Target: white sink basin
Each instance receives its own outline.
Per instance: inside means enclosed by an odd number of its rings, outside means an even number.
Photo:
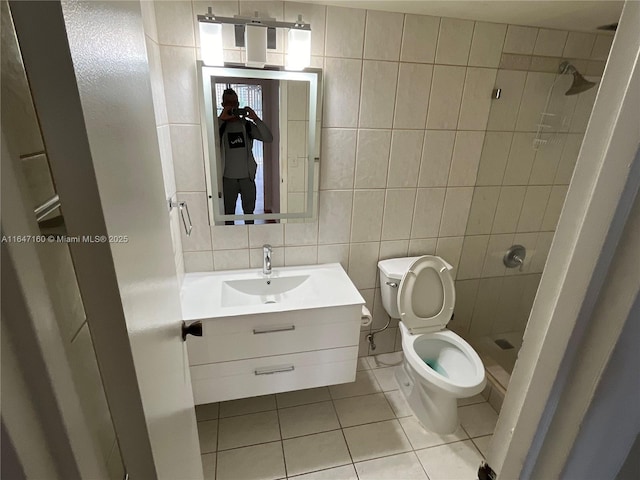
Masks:
[[[181,294],[182,307],[184,320],[225,317],[239,315],[307,309],[337,306],[364,304],[364,300],[339,263],[331,264],[274,268],[273,273],[267,276],[257,269],[194,273],[185,274]]]
[[[253,278],[234,280],[226,280],[222,282],[221,306],[226,307],[259,304],[279,303],[286,299],[285,295],[307,295],[311,292],[304,292],[303,285],[310,277],[310,275],[298,275],[294,276],[269,278]]]

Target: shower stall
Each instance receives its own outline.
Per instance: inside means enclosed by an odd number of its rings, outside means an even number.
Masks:
[[[551,244],[595,98],[604,62],[547,57],[504,55],[497,76],[467,225],[456,283],[456,314],[449,326],[467,340],[483,358],[492,385],[504,393],[508,385]],[[507,252],[514,247],[516,252],[509,257]]]

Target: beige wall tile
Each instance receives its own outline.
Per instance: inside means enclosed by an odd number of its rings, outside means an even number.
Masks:
[[[175,1],[154,2],[158,37],[158,43],[162,45],[186,46],[195,47],[194,27],[192,6],[191,2]]]
[[[447,188],[440,227],[439,236],[453,236],[464,235],[469,214],[473,193],[473,187],[454,187],[452,188]]]
[[[501,185],[503,180],[508,158],[513,135],[511,132],[486,132],[480,163],[477,176],[476,185]]]
[[[502,89],[501,99],[493,100],[491,104],[491,109],[487,126],[487,130],[500,131],[512,131],[514,130],[527,73],[519,71],[499,70],[496,78],[495,87]]]
[[[368,288],[375,288],[376,284],[377,265],[379,249],[379,242],[372,242],[368,243],[352,243],[350,247],[348,275],[356,287],[361,289]]]
[[[425,127],[427,114],[433,69],[431,65],[408,63],[400,63],[398,78],[398,86],[395,104],[393,127],[413,129]]]
[[[201,251],[197,252],[184,252],[183,256],[184,260],[184,268],[186,273],[195,272],[201,272],[212,271],[214,270],[213,255],[213,251]]]
[[[195,49],[190,47],[160,46],[160,52],[168,118],[169,123],[178,123],[199,124],[200,120],[197,96],[198,89],[196,78]]]
[[[503,24],[480,22],[476,22],[468,62],[469,66],[488,67],[496,68],[499,64],[505,37],[507,26]]]
[[[526,193],[517,228],[517,232],[531,232],[540,230],[542,222],[551,191],[552,186],[529,186]]]
[[[151,82],[151,87],[156,125],[164,125],[168,123],[167,110],[161,60],[159,45],[148,37],[145,37],[149,67],[149,74]]]
[[[353,188],[354,182],[355,158],[357,131],[353,129],[331,129],[322,129],[322,159],[320,163],[320,190],[327,190],[346,189]]]
[[[355,188],[384,188],[387,183],[387,175],[389,163],[389,158],[391,142],[391,130],[371,130],[359,129],[356,158],[355,183]]]
[[[510,233],[515,232],[524,200],[527,187],[521,186],[506,186],[501,188],[500,195],[497,206],[492,229],[492,233],[496,234],[501,233]]]
[[[449,323],[447,327],[463,334],[467,334],[471,320],[476,301],[479,283],[477,278],[472,280],[455,281],[456,295],[456,304],[454,313],[454,317]]]
[[[596,39],[594,43],[590,58],[596,60],[607,60],[609,55],[613,40],[614,36],[610,35],[597,35]]]
[[[540,29],[538,34],[533,53],[535,55],[560,57],[562,55],[568,34],[568,32],[560,30]]]
[[[362,58],[364,40],[365,10],[330,6],[327,7],[325,53],[326,57],[337,57]]]
[[[333,263],[340,263],[345,270],[345,272],[348,268],[349,258],[349,244],[334,244],[330,245],[318,245],[318,264]]]
[[[394,258],[406,257],[407,255],[409,244],[409,240],[395,240],[393,241],[384,241],[380,242],[379,260]],[[376,289],[379,291],[379,288]]]
[[[563,150],[554,181],[554,184],[559,184],[566,185],[570,182],[581,146],[583,138],[583,134],[571,134],[567,136]]]
[[[392,134],[388,176],[387,183],[387,188],[406,187],[416,187],[417,185],[424,135],[424,131],[418,130],[393,130]]]
[[[437,237],[439,232],[446,190],[445,188],[418,188],[412,225],[411,234],[411,238],[422,238]]]
[[[585,59],[590,58],[593,47],[596,40],[596,35],[588,33],[578,32],[569,32],[563,53],[563,57]]]
[[[351,215],[352,207],[352,191],[346,190],[341,191],[321,191],[319,202],[319,227],[318,244],[343,243],[348,243],[350,236]]]
[[[385,193],[381,188],[376,190],[354,190],[352,223],[351,230],[351,242],[365,242],[380,241],[381,235],[381,228],[383,216]]]
[[[471,339],[487,335],[491,333],[501,292],[503,277],[495,277],[493,278],[485,278],[481,280],[479,285],[476,304],[474,309],[469,331]]]
[[[286,246],[303,245],[312,245],[317,244],[318,234],[318,224],[317,221],[312,223],[288,223],[284,225],[284,240]]]
[[[554,236],[554,232],[539,232],[535,249],[533,253],[530,268],[530,272],[535,273],[540,273],[543,271]]]
[[[460,236],[455,237],[442,237],[438,238],[436,250],[436,255],[442,258],[454,267],[451,273],[452,277],[455,279],[456,277],[463,245],[464,237]]]
[[[541,121],[541,111],[544,107],[549,90],[553,84],[556,75],[551,73],[532,72],[528,72],[526,81],[516,123],[516,131],[536,132],[537,126]]]
[[[568,189],[567,186],[562,185],[552,187],[540,229],[544,231],[555,231],[564,203]]]
[[[169,124],[157,128],[159,148],[161,162],[163,175],[163,180],[165,188],[165,194],[167,198],[175,198],[176,191],[177,191],[175,178],[174,165],[172,154],[172,150],[170,128]]]
[[[533,164],[535,153],[533,146],[533,141],[535,137],[535,133],[515,133],[513,138],[503,181],[503,185],[527,185]]]
[[[455,143],[448,180],[448,186],[472,186],[476,184],[476,179],[484,138],[484,132],[480,131],[457,131],[456,136]]]
[[[501,57],[500,62],[499,69],[518,70],[522,70],[526,71],[530,69],[532,57],[528,55],[511,54],[503,53]]]
[[[554,134],[546,144],[540,145],[536,151],[534,160],[529,180],[529,184],[536,185],[549,185],[553,183],[556,173],[566,138],[566,134]]]
[[[366,17],[366,23],[364,47],[364,59],[399,61],[404,16],[402,13],[394,13],[371,10],[367,10]]]
[[[324,95],[323,120],[323,127],[356,127],[358,120],[362,66],[362,60],[335,58],[325,58],[324,80],[324,92],[331,92]]]
[[[309,246],[301,246],[285,247],[284,249],[285,263],[284,261],[285,266],[308,265],[313,265],[317,263],[318,254],[317,256],[318,245],[311,245]]]
[[[226,225],[222,226],[211,226],[211,233],[213,250],[224,250],[231,249],[248,248],[249,244],[248,242],[249,236],[247,225]]]
[[[205,191],[205,174],[202,142],[201,129],[199,125],[170,125],[170,131],[173,163],[177,190],[182,192],[193,191]]]
[[[427,120],[427,129],[455,129],[457,125],[464,82],[466,68],[453,66],[435,65],[434,68]]]
[[[409,246],[407,255],[410,256],[435,255],[437,246],[437,238],[417,239],[414,238],[409,241]]]
[[[506,53],[522,54],[529,55],[533,53],[536,41],[538,30],[538,28],[508,25],[503,51]]]
[[[500,193],[500,187],[494,186],[492,187],[475,187],[473,198],[466,230],[466,235],[490,234],[491,231]]]
[[[409,239],[410,236],[413,212],[416,194],[416,188],[412,189],[387,189],[386,193],[384,213],[382,229],[382,240],[392,240]]]
[[[398,63],[394,62],[376,61],[365,60],[363,63],[362,84],[360,105],[359,128],[391,128],[393,121],[394,106],[398,74]]]
[[[485,130],[487,125],[491,104],[492,93],[496,78],[497,70],[493,69],[479,68],[473,68],[469,67],[467,70],[458,124],[458,130]]]
[[[477,236],[465,236],[457,276],[459,280],[465,279],[480,278],[482,271],[484,260],[489,239],[489,235],[481,235]]]
[[[454,147],[456,131],[443,130],[428,130],[425,133],[418,184],[419,187],[443,187],[447,185]]]
[[[284,245],[284,228],[283,224],[265,224],[261,225],[248,225],[249,239],[249,248],[260,248],[266,244],[276,247]]]
[[[443,17],[441,20],[435,62],[440,64],[457,65],[467,65],[474,26],[473,21],[450,18]]]
[[[407,62],[434,63],[440,22],[440,17],[406,14],[405,19],[403,33],[400,59]]]

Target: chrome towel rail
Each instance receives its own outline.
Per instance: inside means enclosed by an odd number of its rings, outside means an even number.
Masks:
[[[169,198],[169,208],[170,210],[175,207],[179,208],[182,220],[183,225],[185,229],[185,234],[190,237],[193,227],[188,208],[187,201],[174,201]],[[186,224],[188,219],[188,225]],[[186,216],[184,215],[186,211]]]
[[[55,195],[34,209],[34,212],[36,216],[36,219],[39,223],[53,211],[60,206],[60,201],[59,197],[56,193]]]

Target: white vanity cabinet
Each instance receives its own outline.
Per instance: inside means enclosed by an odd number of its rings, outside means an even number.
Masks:
[[[354,381],[357,361],[361,310],[359,306],[321,309],[203,320],[203,337],[188,337],[188,352],[195,403],[200,404]]]
[[[231,309],[220,307],[214,309],[216,315],[204,316],[203,309],[185,308],[185,303],[202,298],[219,288],[205,275],[222,277],[221,284],[237,277],[238,273],[213,272],[209,274],[186,274],[182,294],[185,322],[202,321],[203,337],[187,336],[187,346],[195,405],[355,381],[362,310],[364,301],[339,265],[315,266],[309,268],[337,270],[338,277],[325,279],[318,284],[333,283],[333,288],[341,289],[340,295],[321,295],[326,306],[309,296],[309,302],[300,302],[298,295],[289,299],[284,294],[278,297],[280,304],[268,304],[257,308],[255,302],[245,309],[246,313],[242,315],[242,306]],[[299,274],[300,266],[280,270],[280,275],[293,272]],[[292,290],[291,294],[304,295],[304,290],[297,292]],[[253,270],[250,275],[259,275]]]

